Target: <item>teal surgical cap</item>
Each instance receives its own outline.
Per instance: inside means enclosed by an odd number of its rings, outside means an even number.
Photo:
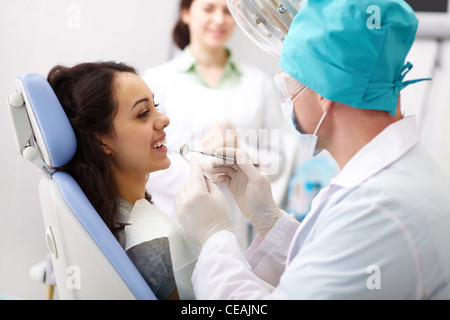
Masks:
[[[284,41],[281,58],[281,69],[303,84],[327,99],[357,108],[389,111],[391,115],[395,114],[400,91],[410,84],[428,79],[402,81],[413,65],[409,63],[404,64],[406,57],[415,39],[418,21],[411,7],[403,0],[307,0],[295,18]]]

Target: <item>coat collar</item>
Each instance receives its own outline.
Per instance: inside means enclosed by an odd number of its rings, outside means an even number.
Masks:
[[[385,129],[357,153],[353,157],[336,177],[329,184],[342,187],[351,188],[357,186],[393,163],[401,157],[419,142],[419,137],[417,129],[416,120],[415,116],[409,116],[392,124]]]

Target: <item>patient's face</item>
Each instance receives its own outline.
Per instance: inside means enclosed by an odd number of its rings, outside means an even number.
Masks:
[[[160,170],[167,169],[170,165],[170,161],[167,156],[166,137],[164,130],[170,123],[169,119],[158,111],[155,105],[153,93],[142,79],[135,74],[122,72],[116,75],[115,84],[115,96],[117,103],[117,113],[113,121],[113,132],[106,137],[102,137],[102,142],[107,145],[107,150],[111,150],[113,168],[120,174],[125,175],[141,175]]]

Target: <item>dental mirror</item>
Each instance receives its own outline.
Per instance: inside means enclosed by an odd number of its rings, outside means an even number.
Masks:
[[[184,146],[183,144],[180,148],[180,152],[179,150],[180,154],[181,154],[185,156],[186,155],[189,153],[189,147],[186,143]]]

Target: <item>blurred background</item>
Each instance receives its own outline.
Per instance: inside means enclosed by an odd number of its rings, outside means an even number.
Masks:
[[[45,285],[30,278],[30,267],[46,259],[45,229],[40,210],[38,186],[41,175],[33,166],[20,157],[15,147],[12,128],[6,106],[7,97],[15,91],[14,80],[19,75],[30,72],[38,72],[45,76],[55,64],[71,65],[86,61],[109,60],[124,61],[134,66],[142,72],[148,68],[166,61],[176,54],[171,37],[172,27],[178,17],[178,0],[153,1],[135,0],[0,0],[0,99],[4,101],[0,108],[0,299],[45,299]],[[419,35],[408,59],[415,66],[406,78],[433,77],[433,82],[424,82],[407,88],[402,92],[403,108],[407,114],[417,114],[422,138],[433,157],[450,173],[450,17],[448,0],[408,1],[417,11],[420,22]],[[278,60],[256,47],[237,27],[229,46],[237,59],[255,65],[272,76],[278,69]]]

